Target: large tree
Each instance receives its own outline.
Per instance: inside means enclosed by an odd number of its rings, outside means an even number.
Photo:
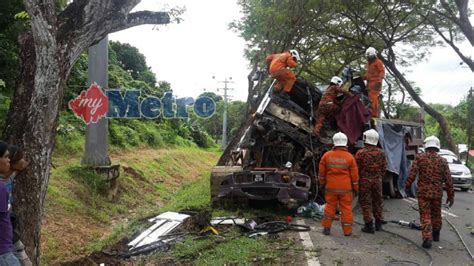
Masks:
[[[84,50],[104,38],[107,34],[143,24],[167,24],[172,20],[169,12],[131,11],[141,0],[74,0],[61,9],[56,0],[24,0],[24,4],[30,20],[31,29],[20,36],[20,71],[15,93],[8,115],[4,137],[8,142],[22,146],[32,163],[27,171],[16,179],[14,210],[19,218],[19,228],[28,253],[34,264],[40,264],[40,233],[44,199],[47,189],[57,122],[67,79],[74,64]]]
[[[388,69],[387,74],[393,77],[397,84],[414,99],[417,104],[425,110],[438,121],[451,149],[456,150],[456,146],[452,140],[449,127],[442,115],[423,101],[418,92],[406,78],[400,67],[415,63],[429,53],[429,48],[441,43],[435,39],[436,33],[427,19],[429,13],[424,2],[402,1],[363,0],[355,1],[337,0],[328,2],[320,0],[281,1],[241,0],[244,12],[244,16],[240,23],[232,24],[248,42],[247,55],[253,64],[258,59],[271,52],[275,52],[275,48],[282,49],[297,48],[303,56],[302,65],[298,73],[303,76],[326,84],[331,76],[339,74],[345,64],[349,64],[353,67],[362,69],[364,64],[364,50],[370,46],[377,48]],[[264,16],[257,16],[263,12]]]

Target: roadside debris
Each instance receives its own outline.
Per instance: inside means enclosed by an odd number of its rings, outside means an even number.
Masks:
[[[212,225],[231,225],[244,224],[245,222],[245,220],[241,218],[237,218],[232,216],[233,217],[217,217],[211,220],[210,223]]]
[[[210,221],[211,225],[234,225],[239,227],[243,233],[252,238],[269,234],[276,234],[285,231],[310,231],[310,227],[305,225],[295,224],[291,223],[292,219],[289,219],[290,216],[285,219],[288,221],[274,221],[262,219],[256,219],[261,223],[257,223],[255,220],[249,219],[245,219],[233,217],[217,217]]]
[[[321,205],[313,201],[312,201],[307,204],[308,205],[302,206],[300,206],[297,210],[298,217],[299,216],[309,218],[314,218],[318,219],[322,218],[322,217],[324,213],[325,204]]]
[[[154,224],[143,232],[137,237],[128,243],[129,251],[125,256],[132,256],[144,253],[152,250],[159,249],[163,250],[167,249],[167,243],[175,239],[179,235],[169,235],[170,231],[171,232],[181,224],[182,224],[184,220],[190,217],[190,215],[173,212],[166,212],[148,220],[150,222],[154,222]]]
[[[393,223],[408,227],[415,230],[422,230],[421,225],[415,222],[415,220],[414,220],[411,222],[406,221],[402,220],[392,220],[391,223]]]

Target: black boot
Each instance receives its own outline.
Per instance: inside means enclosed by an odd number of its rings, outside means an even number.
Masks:
[[[438,242],[440,239],[440,230],[433,230],[432,235],[433,237],[433,241]]]
[[[423,249],[424,248],[429,249],[432,247],[432,241],[430,240],[424,240],[422,244]]]
[[[325,235],[330,235],[330,228],[324,228],[323,233]]]
[[[362,232],[374,234],[375,233],[373,225],[373,222],[371,221],[367,223],[365,223],[365,228],[364,226],[361,230]]]
[[[375,221],[375,231],[381,231],[382,229],[382,221],[377,219]]]

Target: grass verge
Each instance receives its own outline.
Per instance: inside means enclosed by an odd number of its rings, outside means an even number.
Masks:
[[[42,236],[42,262],[47,266],[61,261],[70,260],[99,250],[136,231],[144,225],[138,221],[144,218],[158,213],[168,202],[172,202],[170,208],[181,206],[174,196],[183,186],[186,191],[193,191],[191,199],[196,199],[200,197],[203,204],[205,196],[199,194],[190,184],[197,180],[203,181],[219,157],[219,153],[190,147],[176,147],[171,149],[139,149],[114,153],[111,157],[113,162],[121,164],[121,175],[119,179],[118,190],[116,199],[110,201],[104,192],[105,184],[101,181],[101,177],[94,173],[80,167],[80,155],[69,158],[62,156],[58,156],[53,159],[54,168],[51,175],[45,203]],[[205,188],[205,183],[199,183],[199,189]]]

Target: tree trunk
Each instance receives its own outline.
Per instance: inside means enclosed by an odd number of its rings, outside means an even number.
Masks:
[[[415,102],[423,109],[437,121],[448,144],[450,150],[451,150],[457,154],[458,152],[457,146],[454,141],[450,132],[449,125],[446,120],[442,115],[429,105],[424,102],[421,98],[415,91],[409,82],[405,78],[403,74],[398,70],[394,62],[396,60],[390,61],[380,56],[381,59],[384,63],[386,67],[388,67],[395,76],[401,83],[410,95]]]
[[[254,60],[253,64],[252,69],[248,75],[247,74],[248,85],[248,89],[247,106],[247,110],[246,114],[250,114],[255,108],[256,105],[255,100],[253,97],[255,93],[254,88],[254,82],[253,78],[258,69],[258,61],[256,60]]]
[[[52,152],[54,147],[57,122],[67,79],[73,65],[84,50],[113,32],[144,24],[170,24],[170,15],[166,12],[141,11],[129,13],[141,0],[113,1],[71,1],[61,13],[57,14],[56,0],[24,0],[25,7],[29,15],[31,30],[20,37],[20,71],[17,85],[7,118],[4,139],[11,144],[16,144],[24,149],[26,156],[31,162],[29,168],[17,176],[15,183],[13,209],[17,214],[20,236],[26,247],[26,251],[34,265],[40,265],[40,235],[44,201],[47,190]]]
[[[4,136],[7,141],[23,147],[28,159],[32,162],[29,168],[16,178],[13,210],[17,214],[20,231],[20,237],[26,246],[26,250],[31,260],[35,265],[39,265],[40,235],[44,201],[47,190],[51,161],[51,157],[55,139],[57,119],[63,95],[62,89],[65,85],[67,71],[61,67],[65,65],[61,60],[54,44],[50,43],[43,46],[36,46],[31,42],[33,38],[28,34],[21,44],[21,72],[22,76],[18,83],[11,109],[8,114],[6,131]],[[41,57],[34,56],[40,53]]]

